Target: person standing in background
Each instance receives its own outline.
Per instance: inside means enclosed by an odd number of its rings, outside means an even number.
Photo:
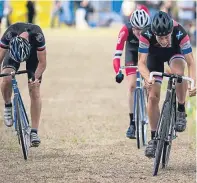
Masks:
[[[35,16],[36,14],[35,5],[35,1],[27,1],[26,8],[27,6],[27,22],[30,23],[34,23]]]
[[[10,15],[11,15],[13,10],[10,4],[10,0],[5,0],[4,7],[4,14],[3,12],[5,19],[6,17],[6,27],[9,27],[11,24],[10,19]]]
[[[62,2],[59,0],[55,0],[53,3],[52,13],[51,18],[51,28],[54,28],[55,22],[56,17],[58,17],[58,27],[60,27],[60,17],[62,13],[63,15],[63,11]]]
[[[3,16],[4,10],[4,5],[5,1],[3,0],[1,0],[0,3],[0,35],[1,33],[1,24]]]

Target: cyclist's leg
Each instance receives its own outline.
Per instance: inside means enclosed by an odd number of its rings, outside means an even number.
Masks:
[[[126,72],[128,83],[128,94],[129,110],[129,114],[130,122],[129,127],[127,131],[126,136],[129,138],[135,138],[135,123],[133,119],[133,115],[134,97],[134,92],[136,85],[136,69],[132,68],[128,68],[127,67]],[[133,65],[137,65],[137,53],[129,51],[126,46],[125,63],[126,66]]]
[[[177,83],[176,86],[176,93],[178,100],[178,106],[177,117],[176,130],[179,132],[181,132],[185,130],[186,126],[186,120],[185,107],[185,103],[187,88],[187,83],[186,81],[182,81],[182,83]],[[171,72],[175,74],[184,75],[185,66],[186,64],[184,56],[180,54],[176,54],[170,59],[169,63],[171,70]]]
[[[13,125],[12,108],[11,95],[12,97],[12,90],[11,77],[3,77],[1,81],[1,90],[3,98],[5,103],[4,114],[4,121],[5,125],[9,127]],[[1,67],[2,73],[11,73],[13,71],[17,71],[20,65],[20,64],[14,61],[9,57],[8,52],[7,52],[2,64],[2,69]]]
[[[162,78],[160,77],[156,77],[156,81],[148,92],[148,96],[147,111],[150,125],[151,131],[151,138],[145,151],[145,155],[148,157],[154,157],[155,152],[156,148],[156,141],[154,140],[156,131],[157,125],[159,119],[160,113],[159,107],[160,95],[161,86]],[[148,68],[150,72],[153,71],[163,72],[164,70],[164,62],[159,60],[157,57],[152,56],[148,56],[147,65],[148,63]]]
[[[31,140],[32,146],[38,146],[40,142],[40,140],[38,136],[38,130],[40,119],[41,112],[41,108],[42,102],[41,104],[40,89],[40,84],[41,82],[35,85],[30,84],[30,81],[28,85],[29,91],[29,92],[31,103],[30,109],[32,125],[31,134]],[[26,64],[26,68],[27,70],[32,72],[35,73],[36,67],[37,69],[38,61],[37,56],[35,57],[32,53]],[[28,75],[28,79],[31,79],[31,75]],[[33,54],[36,55],[36,54],[37,53]]]

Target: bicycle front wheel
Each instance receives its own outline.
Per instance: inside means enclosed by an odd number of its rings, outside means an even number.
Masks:
[[[27,139],[28,137],[26,135],[26,126],[25,128],[24,123],[23,119],[24,120],[22,116],[22,113],[19,102],[17,96],[15,100],[16,109],[16,113],[17,129],[18,133],[17,133],[19,136],[20,142],[22,149],[23,155],[25,160],[27,160],[29,146],[28,148],[28,139]]]
[[[168,125],[170,118],[170,113],[169,108],[170,110],[170,106],[169,102],[165,102],[163,107],[161,115],[158,126],[157,131],[157,136],[156,138],[157,142],[157,146],[155,155],[154,166],[153,176],[155,176],[157,175],[160,163],[162,152],[166,138],[167,135],[169,131],[168,130]]]
[[[171,122],[170,124],[168,138],[164,144],[162,159],[162,168],[166,168],[168,164],[169,160],[170,153],[172,144],[172,140],[174,139],[175,133],[175,128],[174,130],[175,122],[175,109],[177,109],[173,106],[171,110],[171,117],[170,122]]]

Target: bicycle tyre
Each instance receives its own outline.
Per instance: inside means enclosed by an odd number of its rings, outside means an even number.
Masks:
[[[146,111],[147,104],[146,99],[147,101],[147,92],[145,88],[142,88],[141,93],[142,94],[141,103],[142,106],[141,106],[143,109],[143,120],[141,124],[142,125],[141,129],[142,127],[142,142],[143,146],[146,146],[147,144],[147,127],[148,125],[146,120],[147,120],[145,116],[147,116],[147,109]]]
[[[155,156],[154,165],[153,176],[156,176],[157,175],[160,163],[162,152],[164,146],[167,130],[167,126],[170,119],[169,108],[170,104],[169,102],[165,102],[163,106],[162,112],[159,122],[158,129],[156,130],[158,130],[157,134],[158,132],[157,146]]]
[[[137,148],[140,149],[140,144],[141,146],[140,139],[140,113],[139,106],[140,108],[139,104],[140,106],[140,102],[139,98],[140,100],[139,96],[140,98],[139,94],[139,90],[137,90],[135,94],[135,99],[136,103],[135,108],[135,122],[136,130],[137,136],[136,134],[137,138]]]
[[[18,99],[17,97],[15,101],[16,109],[17,122],[18,128],[18,132],[20,140],[24,159],[27,160],[28,150],[27,151],[27,146],[25,138],[25,136],[23,128],[23,123],[21,119],[21,113]]]
[[[169,135],[170,137],[168,142],[167,140],[164,144],[162,159],[162,168],[166,168],[168,164],[169,160],[170,152],[171,150],[173,137],[174,133],[175,117],[175,107],[173,106],[171,110],[172,111],[171,114],[170,124],[169,131]]]

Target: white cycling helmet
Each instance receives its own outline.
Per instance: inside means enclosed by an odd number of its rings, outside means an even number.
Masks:
[[[132,14],[130,18],[130,22],[133,27],[138,29],[142,29],[148,25],[149,23],[150,25],[150,17],[143,9],[141,10],[135,10]]]

